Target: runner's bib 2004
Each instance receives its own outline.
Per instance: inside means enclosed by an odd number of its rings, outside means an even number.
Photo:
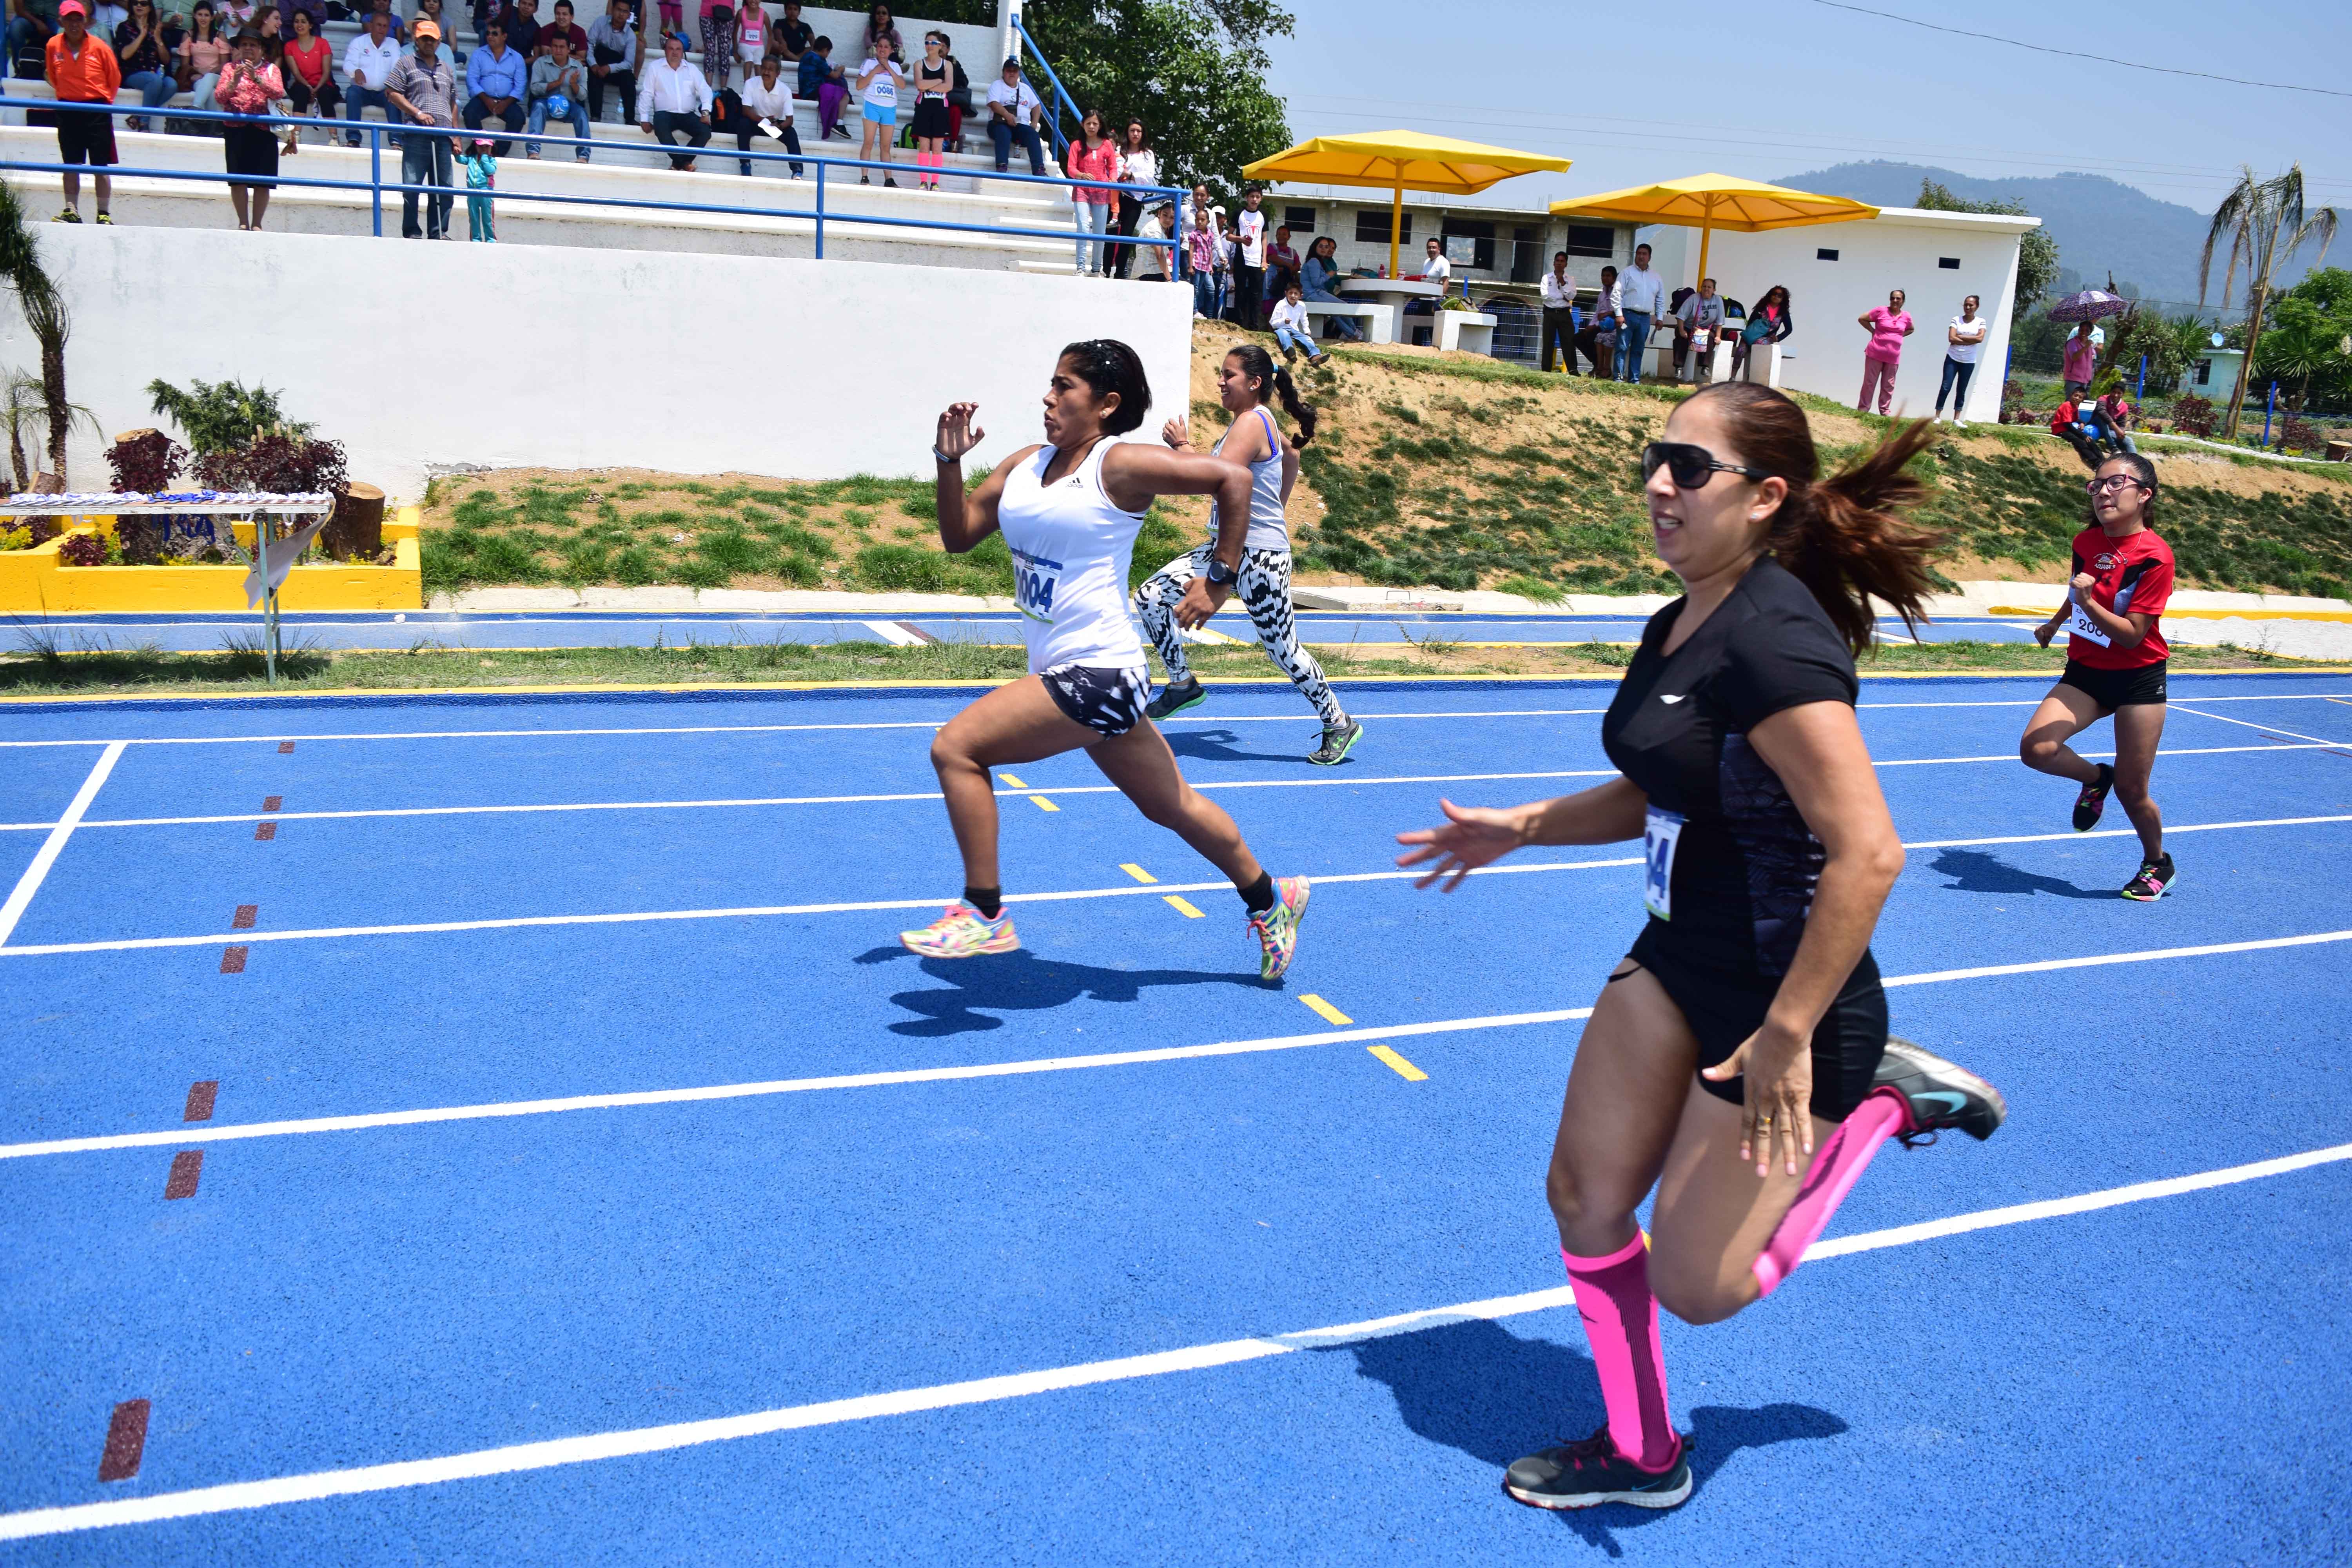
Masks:
[[[1652,805],[1646,811],[1644,832],[1644,904],[1650,913],[1661,920],[1672,920],[1672,874],[1678,841],[1686,820],[1684,816]]]
[[[1015,568],[1016,608],[1024,617],[1048,625],[1052,625],[1055,590],[1063,568],[1063,563],[1018,549],[1012,549]]]

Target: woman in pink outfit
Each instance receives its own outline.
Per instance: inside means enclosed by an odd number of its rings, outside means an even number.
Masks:
[[[1890,292],[1886,306],[1874,308],[1857,318],[1858,323],[1869,330],[1871,336],[1865,353],[1864,377],[1857,410],[1870,413],[1874,385],[1877,413],[1884,416],[1891,412],[1895,381],[1904,339],[1913,332],[1916,323],[1905,309],[1906,292],[1898,288]]]
[[[1105,243],[1098,237],[1108,233],[1117,193],[1107,186],[1072,186],[1072,195],[1080,237],[1076,243],[1076,270],[1080,276],[1104,277]],[[1075,180],[1113,182],[1118,179],[1119,157],[1117,144],[1107,135],[1101,112],[1089,110],[1082,120],[1079,135],[1069,143],[1066,153],[1066,175]]]

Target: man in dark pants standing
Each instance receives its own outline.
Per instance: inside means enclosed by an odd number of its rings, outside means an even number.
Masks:
[[[1541,279],[1542,309],[1540,370],[1550,373],[1555,363],[1555,349],[1568,374],[1576,373],[1576,338],[1580,323],[1575,305],[1577,283],[1567,272],[1568,252],[1555,252],[1551,270]]]
[[[1235,252],[1234,272],[1234,321],[1248,331],[1263,330],[1264,312],[1265,259],[1267,237],[1265,216],[1261,209],[1262,194],[1255,186],[1245,190],[1243,207],[1235,226]]]

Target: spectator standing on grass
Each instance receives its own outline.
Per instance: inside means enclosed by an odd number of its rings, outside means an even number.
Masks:
[[[1612,379],[1616,373],[1615,351],[1618,329],[1618,268],[1605,265],[1601,271],[1595,304],[1576,341],[1591,363],[1591,374],[1595,378]]]
[[[346,120],[355,126],[361,121],[362,110],[371,106],[382,110],[387,122],[403,123],[386,92],[387,82],[403,58],[401,47],[390,38],[389,17],[379,12],[369,16],[363,30],[346,46],[342,61],[345,77],[344,110]],[[354,129],[346,134],[347,146],[361,146],[363,137]]]
[[[569,37],[560,32],[552,34],[547,52],[533,62],[529,81],[530,106],[527,131],[534,135],[543,131],[550,118],[568,122],[581,143],[575,149],[575,162],[590,162],[590,122],[585,100],[586,72],[572,51]],[[540,157],[541,144],[534,140],[527,145],[526,157],[534,161]]]
[[[589,30],[588,77],[589,112],[592,121],[603,121],[605,94],[609,90],[618,92],[623,121],[635,121],[637,82],[643,61],[643,38],[629,0],[612,0],[606,15],[598,18]]]
[[[1298,351],[1307,353],[1311,365],[1321,365],[1328,356],[1316,346],[1301,286],[1295,279],[1286,285],[1282,299],[1274,308],[1269,324],[1286,361],[1294,361]]]
[[[1070,191],[1078,234],[1075,268],[1078,276],[1106,277],[1104,235],[1108,232],[1115,193],[1105,186],[1072,184]],[[1117,143],[1108,135],[1100,111],[1088,110],[1081,118],[1078,136],[1070,142],[1066,153],[1066,173],[1074,180],[1116,182],[1119,157]]]
[[[783,59],[772,53],[761,58],[756,74],[745,82],[739,99],[745,122],[736,129],[740,151],[748,150],[751,133],[766,132],[782,141],[795,159],[803,152],[794,123],[795,98],[782,77]],[[796,160],[790,165],[791,178],[798,180],[803,166]],[[738,160],[741,173],[748,176],[753,172],[750,160]]]
[[[1205,320],[1213,318],[1216,300],[1217,237],[1209,208],[1195,208],[1193,215],[1193,226],[1184,235],[1186,268],[1194,290],[1194,320]]]
[[[892,162],[900,93],[905,85],[906,76],[886,40],[877,40],[879,52],[868,55],[860,67],[857,83],[863,128],[860,158],[866,161]],[[860,184],[870,184],[870,171],[860,171]],[[884,185],[895,187],[895,179],[886,169]],[[876,7],[882,13],[887,26],[887,8]]]
[[[815,101],[819,107],[820,140],[837,135],[845,140],[848,132],[837,123],[848,93],[845,70],[833,65],[829,56],[834,45],[829,37],[818,36],[798,62],[797,97]]]
[[[230,179],[229,193],[241,231],[259,230],[274,185],[238,184],[236,176],[246,175],[267,181],[278,174],[278,144],[274,128],[265,123],[238,121],[224,126],[224,160]],[[215,95],[223,109],[234,115],[266,115],[284,91],[280,72],[267,60],[261,34],[249,28],[236,38],[235,57],[223,68]]]
[[[1540,283],[1542,310],[1540,333],[1539,369],[1549,373],[1555,365],[1555,352],[1566,373],[1572,374],[1575,369],[1576,338],[1580,324],[1576,303],[1579,284],[1568,272],[1568,252],[1556,251],[1550,270],[1544,275]]]
[[[111,104],[122,80],[120,67],[110,45],[90,31],[85,0],[59,0],[59,29],[45,44],[45,76],[57,102]],[[83,110],[56,111],[58,162],[70,166],[87,162],[93,169],[98,224],[110,225],[110,175],[96,172],[117,163],[112,114]],[[79,224],[79,175],[69,169],[61,176],[65,205],[57,221]]]
[[[1639,384],[1645,365],[1653,326],[1664,297],[1663,279],[1650,268],[1652,247],[1645,244],[1636,246],[1633,265],[1619,278],[1617,319],[1621,335],[1618,350],[1621,380]]]
[[[1118,182],[1138,187],[1156,185],[1159,178],[1159,158],[1151,148],[1148,130],[1140,118],[1130,117],[1121,131],[1118,146]],[[1136,235],[1148,198],[1139,192],[1122,191],[1118,197],[1116,221],[1117,232],[1124,237]],[[1129,279],[1134,267],[1136,246],[1118,245],[1111,247],[1110,269],[1120,279]]]
[[[1784,286],[1773,285],[1748,313],[1734,342],[1730,378],[1746,379],[1751,353],[1759,343],[1779,343],[1793,331],[1789,291]]]
[[[919,189],[939,190],[939,171],[943,165],[945,146],[951,135],[951,118],[948,100],[953,85],[954,69],[947,57],[948,40],[943,33],[934,30],[926,34],[924,57],[914,65],[916,101],[913,129],[919,168]]]
[[[1337,291],[1340,272],[1336,260],[1336,239],[1327,234],[1313,241],[1300,272],[1304,298],[1308,300],[1333,303],[1345,303]],[[1331,323],[1346,341],[1362,342],[1362,333],[1358,321],[1349,317],[1334,317]]]
[[[1262,192],[1255,186],[1244,189],[1242,209],[1234,220],[1235,252],[1232,282],[1238,323],[1249,331],[1262,329],[1265,286],[1265,254],[1267,234],[1265,216],[1262,209]]]
[[[431,21],[419,21],[413,28],[415,52],[399,59],[388,77],[384,89],[403,125],[454,128],[457,83],[453,67],[439,58],[440,28]],[[452,142],[446,136],[412,134],[397,138],[402,154],[403,197],[403,237],[445,238],[454,202]],[[419,186],[430,187],[422,229],[418,226]]]
[[[467,62],[466,85],[468,95],[462,117],[467,129],[479,129],[495,118],[510,132],[521,132],[526,122],[529,65],[519,52],[509,47],[503,23],[494,20],[488,24],[483,47],[475,51]],[[502,140],[495,145],[495,155],[503,157],[509,151],[510,143]]]
[[[1677,309],[1675,355],[1675,377],[1680,382],[1686,357],[1695,353],[1697,359],[1692,380],[1700,386],[1711,383],[1715,347],[1722,334],[1726,311],[1714,278],[1702,279],[1696,290],[1688,296]]]
[[[998,80],[992,84],[985,100],[997,173],[1007,173],[1012,146],[1017,141],[1027,153],[1033,176],[1044,175],[1044,155],[1038,128],[1042,121],[1042,101],[1024,78],[1018,58],[1007,58]]]
[[[1869,413],[1874,387],[1878,415],[1889,415],[1903,341],[1915,331],[1915,322],[1905,309],[1906,292],[1898,289],[1890,291],[1887,304],[1864,312],[1856,321],[1871,333],[1865,351],[1863,383],[1856,410]]]
[[[151,0],[131,0],[127,19],[115,29],[111,37],[123,88],[139,92],[145,109],[163,107],[179,89],[171,65],[182,37],[177,28],[163,22]],[[125,130],[144,132],[151,127],[143,116],[126,117]]]
[[[1972,294],[1964,299],[1960,313],[1948,325],[1948,348],[1933,417],[1940,422],[1948,395],[1952,396],[1957,383],[1957,395],[1953,400],[1955,427],[1965,427],[1965,404],[1969,383],[1984,348],[1988,328],[1986,321],[1977,315],[1979,297]]]
[[[215,93],[220,68],[226,63],[231,52],[228,43],[218,33],[218,10],[211,0],[199,0],[191,12],[190,29],[178,50],[183,71],[189,73],[194,109],[208,112],[217,108]]]
[[[677,147],[676,136],[684,135],[692,148],[698,149],[709,142],[714,96],[699,68],[685,59],[684,39],[674,31],[663,38],[663,58],[647,68],[639,89],[641,128],[668,148]],[[670,165],[674,171],[692,172],[697,164],[693,154],[671,152]]]
[[[462,172],[467,192],[467,199],[470,242],[495,242],[494,199],[486,193],[495,188],[497,162],[492,142],[487,138],[474,138],[456,154],[456,161]]]
[[[2094,376],[2096,351],[2093,326],[2088,322],[2077,322],[2062,348],[2063,391],[2070,400],[2087,390]]]

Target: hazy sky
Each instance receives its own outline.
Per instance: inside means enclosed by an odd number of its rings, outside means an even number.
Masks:
[[[2265,176],[2301,158],[2308,200],[2352,209],[2352,98],[2241,87],[2028,52],[1797,0],[1586,6],[1521,0],[1291,0],[1297,35],[1274,43],[1274,78],[1296,135],[1395,126],[1567,155],[1577,161],[1568,174],[1507,181],[1492,195],[1513,205],[1711,170],[1759,178],[1879,157],[1990,176],[2096,172],[2207,213],[2245,162]],[[2050,5],[2042,0],[1980,0],[1964,10],[1923,0],[1858,0],[1879,11],[2143,63],[2352,91],[2352,5],[2278,0],[2133,0],[2126,5]]]

